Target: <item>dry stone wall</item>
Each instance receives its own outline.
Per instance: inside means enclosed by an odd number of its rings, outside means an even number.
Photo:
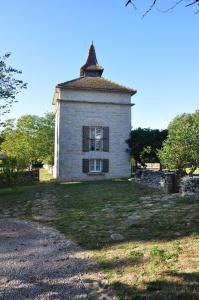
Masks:
[[[135,181],[146,185],[155,188],[159,189],[163,191],[168,194],[171,193],[175,193],[179,192],[182,196],[187,196],[192,199],[199,200],[199,176],[185,176],[181,178],[177,177],[179,176],[173,172],[169,172],[157,171],[145,169],[140,169],[136,171],[135,180]]]
[[[160,189],[162,188],[162,172],[160,171],[155,171],[144,169],[138,169],[136,172],[135,178],[136,182],[141,182],[139,183],[145,184],[152,187]]]
[[[190,198],[197,200],[199,200],[199,176],[186,176],[182,178],[180,182],[180,193],[184,196],[188,196]]]
[[[136,171],[135,181],[149,186],[155,188],[162,190],[166,193],[173,193],[178,192],[179,188],[177,182],[177,177],[175,173],[171,172],[167,172],[159,171],[144,169],[140,169]]]

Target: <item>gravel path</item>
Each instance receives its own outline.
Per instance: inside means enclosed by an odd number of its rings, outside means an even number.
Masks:
[[[24,221],[15,219],[0,219],[0,299],[7,300],[40,299],[44,300],[51,299],[107,299],[115,299],[112,289],[108,286],[103,273],[99,271],[95,263],[92,262],[87,253],[83,251],[74,243],[56,230],[41,225],[37,223]]]

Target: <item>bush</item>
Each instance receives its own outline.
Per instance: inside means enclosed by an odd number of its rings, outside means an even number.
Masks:
[[[3,160],[2,161],[0,169],[1,171],[1,176],[3,183],[7,184],[5,185],[10,185],[14,183],[15,183],[16,180],[18,175],[18,172],[23,170],[25,165],[24,166],[24,162],[19,160],[16,160],[16,158],[10,157]]]

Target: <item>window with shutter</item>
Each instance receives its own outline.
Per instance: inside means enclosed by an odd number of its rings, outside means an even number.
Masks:
[[[83,173],[88,173],[89,171],[89,159],[83,159],[82,162],[82,169]]]
[[[100,151],[109,152],[109,127],[93,127],[83,126],[83,131],[82,138],[83,136],[82,143],[82,148],[83,152],[96,151]]]
[[[83,159],[82,170],[83,168],[83,173],[90,173],[88,172],[95,173],[99,172],[98,173],[102,172],[107,173],[109,172],[109,160],[107,159]]]
[[[103,159],[103,171],[104,173],[108,173],[109,171],[109,160],[107,159]]]
[[[90,139],[89,150],[92,151],[102,151],[103,149],[103,131],[102,127],[90,127],[89,134]]]
[[[103,130],[103,151],[105,152],[109,152],[109,127],[104,127]]]
[[[82,151],[85,152],[89,152],[89,127],[87,126],[83,126],[82,139]]]
[[[100,159],[92,159],[90,160],[89,161],[89,171],[92,172],[102,172],[102,160]]]

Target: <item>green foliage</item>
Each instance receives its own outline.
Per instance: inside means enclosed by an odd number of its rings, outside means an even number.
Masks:
[[[143,253],[141,251],[137,250],[132,250],[130,253],[130,259],[134,261],[138,260],[143,257]]]
[[[39,129],[37,133],[36,143],[37,143],[38,150],[39,160],[50,165],[53,165],[54,157],[54,142],[55,124],[54,115],[53,113],[49,113],[42,117],[41,116],[41,121]]]
[[[167,250],[162,249],[157,246],[156,246],[152,247],[152,248],[150,252],[150,256],[152,263],[157,264],[163,263],[174,259],[174,260],[178,257],[177,253],[170,252]]]
[[[3,141],[1,145],[1,152],[5,153],[11,158],[15,158],[19,164],[24,166],[24,168],[31,168],[33,163],[38,162],[42,162],[53,163],[54,143],[54,114],[49,113],[42,117],[31,115],[26,115],[17,120],[7,120],[4,125],[3,136]]]
[[[167,130],[162,130],[146,128],[138,128],[136,129],[131,131],[130,137],[127,141],[127,143],[130,149],[130,152],[131,156],[135,161],[136,167],[138,163],[144,166],[146,162],[154,163],[155,162],[159,162],[159,158],[157,156],[157,151],[162,147],[162,143],[166,138],[167,134]]]
[[[7,65],[7,60],[10,56],[10,53],[6,53],[3,57],[0,57],[0,115],[3,115],[9,112],[10,108],[11,107],[13,103],[17,102],[16,97],[17,94],[23,89],[27,87],[27,84],[25,83],[21,80],[15,78],[15,75],[21,74],[22,72]]]
[[[180,243],[181,242],[177,240],[173,242],[173,249],[179,254],[181,254],[183,251],[183,249]]]
[[[0,166],[0,173],[3,180],[3,182],[4,182],[9,185],[14,183],[15,180],[17,176],[17,171],[23,170],[24,166],[24,162],[20,160],[17,161],[16,158],[12,157],[8,158],[7,158],[1,161]]]
[[[162,149],[158,153],[161,162],[164,166],[170,170],[179,170],[185,172],[187,168],[190,168],[190,173],[194,172],[199,165],[199,110],[194,113],[190,114],[186,113],[176,117],[174,119],[168,126],[168,138],[164,141]]]

